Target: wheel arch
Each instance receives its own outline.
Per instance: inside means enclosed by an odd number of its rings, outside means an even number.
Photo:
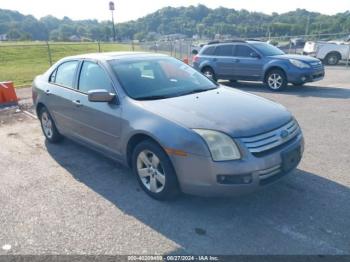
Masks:
[[[325,55],[324,60],[327,60],[330,55],[335,54],[338,58],[340,61],[342,58],[342,56],[340,52],[335,50],[329,52]],[[326,61],[326,62],[327,63],[329,61]]]
[[[155,139],[151,136],[147,134],[143,133],[134,133],[129,139],[126,146],[126,161],[128,166],[131,167],[132,165],[132,155],[135,148],[138,144],[146,140],[150,140],[155,143],[159,145],[160,147],[164,149],[162,145]]]
[[[36,113],[39,118],[39,115],[42,108],[46,108],[45,104],[41,102],[39,102],[36,106]]]
[[[274,65],[270,67],[265,70],[264,77],[263,81],[266,83],[268,74],[272,71],[274,70],[278,70],[282,71],[288,82],[288,77],[286,71],[283,67],[276,65]]]
[[[206,64],[202,66],[200,70],[203,74],[203,71],[206,69],[210,69],[215,73],[214,69],[210,64]]]

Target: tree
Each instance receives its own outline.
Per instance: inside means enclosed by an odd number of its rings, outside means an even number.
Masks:
[[[205,25],[201,23],[199,23],[199,25],[198,23],[196,27],[197,33],[200,37],[201,38],[203,37],[204,29],[205,29]]]
[[[133,35],[135,36],[133,38],[137,40],[141,41],[146,39],[146,33],[144,32],[139,32]]]
[[[74,26],[67,24],[61,24],[59,28],[59,39],[63,41],[68,41],[70,36],[72,36],[76,34],[76,30],[75,30]]]
[[[20,39],[21,35],[21,32],[15,29],[11,29],[7,34],[7,35],[10,40],[16,40]]]
[[[49,40],[54,41],[59,41],[60,39],[60,33],[58,29],[54,29],[56,30],[52,30],[49,35]]]
[[[121,40],[139,39],[155,39],[161,35],[181,33],[190,38],[195,34],[212,38],[217,34],[227,34],[239,37],[258,37],[271,35],[275,36],[298,35],[303,35],[309,18],[309,32],[313,34],[326,33],[339,33],[350,34],[350,11],[331,16],[300,9],[282,14],[273,13],[269,15],[257,12],[250,12],[246,10],[239,10],[223,8],[210,9],[203,5],[185,7],[166,7],[146,16],[133,21],[118,24],[116,28],[117,38]],[[26,16],[14,11],[0,9],[0,34],[7,34],[12,39],[24,39],[43,40],[68,41],[71,36],[76,35],[85,39],[109,41],[112,35],[111,25],[109,21],[100,22],[95,19],[75,21],[67,17],[59,19],[49,15],[38,20],[32,16]]]

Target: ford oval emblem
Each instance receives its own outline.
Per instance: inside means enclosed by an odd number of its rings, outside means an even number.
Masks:
[[[289,135],[289,132],[286,130],[282,130],[280,134],[280,135],[282,139],[286,139]]]

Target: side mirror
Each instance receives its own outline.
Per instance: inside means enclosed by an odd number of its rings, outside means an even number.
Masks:
[[[95,90],[90,90],[88,93],[88,100],[91,102],[112,102],[116,97],[116,95],[107,91],[108,90],[101,89],[97,89]]]
[[[198,54],[198,50],[194,49],[193,48],[192,53],[193,55],[197,55]]]

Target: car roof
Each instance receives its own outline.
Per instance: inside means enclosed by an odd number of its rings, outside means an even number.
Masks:
[[[216,42],[210,43],[204,46],[207,47],[212,46],[229,45],[246,44],[263,43],[264,43],[264,42],[256,40],[249,40],[245,41],[244,40],[240,41],[230,41],[224,42],[226,41],[220,42]]]
[[[133,58],[144,57],[142,58],[151,57],[167,57],[167,55],[155,53],[141,52],[104,52],[102,53],[91,53],[73,56],[65,57],[64,60],[85,59],[102,60],[106,60],[124,59]]]

